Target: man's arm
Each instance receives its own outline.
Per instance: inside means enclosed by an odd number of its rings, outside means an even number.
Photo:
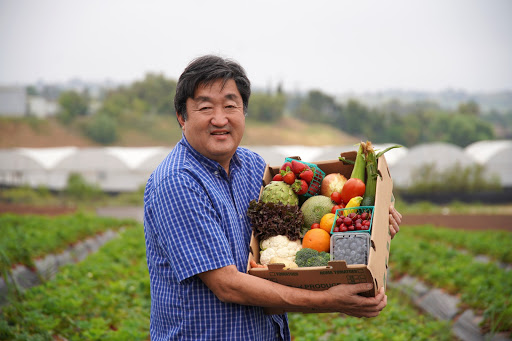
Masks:
[[[234,265],[224,267],[198,274],[198,276],[221,301],[236,304],[278,308],[287,309],[313,307],[326,311],[339,312],[358,317],[376,317],[387,304],[387,297],[382,289],[376,297],[370,298],[357,295],[358,293],[370,290],[372,285],[368,283],[348,285],[338,285],[324,291],[313,291],[285,286],[254,276],[238,271]]]

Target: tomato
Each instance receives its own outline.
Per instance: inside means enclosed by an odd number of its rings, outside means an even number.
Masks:
[[[313,229],[320,228],[320,224],[318,223],[314,223],[313,225],[312,223],[311,229]]]
[[[343,202],[347,203],[353,198],[359,196],[363,196],[365,192],[365,184],[361,179],[355,178],[350,178],[344,185],[341,192],[341,197],[343,201]]]
[[[334,206],[333,207],[331,211],[331,213],[336,214],[336,210],[339,209],[345,208],[341,205],[336,205]]]
[[[340,205],[342,201],[341,194],[340,192],[333,191],[335,192],[332,192],[331,196],[331,200],[337,204]]]

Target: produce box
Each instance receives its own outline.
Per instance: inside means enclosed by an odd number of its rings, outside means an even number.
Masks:
[[[249,274],[285,285],[311,290],[325,290],[333,286],[340,284],[374,283],[373,289],[362,294],[368,297],[374,297],[382,286],[386,288],[387,273],[391,236],[389,229],[389,208],[392,196],[392,181],[384,155],[378,158],[378,170],[381,176],[377,181],[375,204],[370,239],[370,245],[368,259],[368,264],[355,264],[347,265],[345,261],[339,260],[331,260],[326,267],[309,267],[285,269],[283,264],[269,264],[268,268],[251,268],[249,263],[252,259],[258,263],[260,254],[259,241],[253,234],[250,244],[250,251],[247,270]],[[332,173],[340,173],[348,179],[351,174],[353,166],[336,160],[314,162],[326,175]],[[267,166],[262,183],[262,188],[270,182],[275,174],[279,172],[280,165],[276,167]],[[322,308],[316,307],[307,309],[287,310],[291,312],[323,313]],[[347,159],[355,160],[357,152],[353,151],[340,154]],[[285,312],[280,309],[265,308],[266,314],[280,314]]]

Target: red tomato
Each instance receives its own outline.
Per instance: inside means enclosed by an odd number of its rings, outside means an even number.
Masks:
[[[331,211],[331,213],[336,214],[336,210],[339,209],[345,208],[341,206],[343,205],[336,205],[334,206],[333,207]]]
[[[313,225],[312,223],[311,229],[320,228],[320,224],[318,223],[314,223]]]
[[[357,178],[350,178],[344,185],[341,192],[341,197],[343,201],[343,202],[347,203],[354,197],[359,196],[363,196],[365,192],[365,183],[361,180]]]
[[[342,201],[341,194],[340,192],[333,191],[335,192],[332,192],[331,196],[331,200],[337,204],[340,205]]]

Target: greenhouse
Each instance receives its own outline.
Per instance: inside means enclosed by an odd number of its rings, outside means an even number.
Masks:
[[[399,160],[389,165],[390,172],[395,186],[406,188],[412,184],[415,172],[420,171],[422,167],[428,166],[432,166],[436,171],[441,172],[451,169],[458,165],[462,167],[466,167],[472,165],[475,161],[472,157],[468,157],[462,148],[452,144],[444,143],[429,143],[415,146],[409,149],[406,154],[402,156]]]
[[[57,148],[24,148],[0,149],[0,186],[15,186],[28,185],[34,187],[41,185],[58,191],[66,187],[69,174],[78,173],[89,183],[97,185],[105,191],[120,192],[136,190],[145,185],[150,174],[169,153],[173,147],[96,147],[92,148],[61,147]],[[444,171],[458,165],[466,168],[476,163],[484,165],[486,174],[494,175],[500,178],[501,186],[512,189],[512,147],[512,140],[503,140],[499,141],[481,141],[473,144],[464,149],[454,145],[445,143],[433,143],[418,145],[408,149],[404,147],[389,150],[385,155],[395,186],[406,187],[410,185],[415,172],[426,165],[433,165],[437,171]],[[355,145],[324,146],[292,146],[245,146],[261,155],[267,164],[278,167],[284,162],[286,157],[300,156],[303,161],[314,163],[320,161],[337,159],[341,152],[357,150]],[[394,144],[377,144],[373,146],[378,152]]]
[[[466,154],[474,159],[481,165],[485,165],[487,174],[499,177],[502,187],[508,188],[512,188],[512,140],[497,140],[495,141],[480,141],[467,146],[464,150]]]

